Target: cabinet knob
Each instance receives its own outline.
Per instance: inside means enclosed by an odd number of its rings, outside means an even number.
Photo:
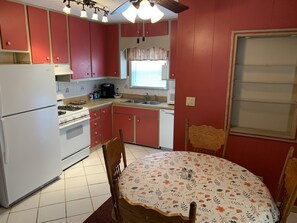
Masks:
[[[97,130],[96,132],[94,132],[95,135],[99,135],[98,134]]]
[[[97,113],[94,113],[94,116],[97,116]]]
[[[88,77],[90,74],[91,73],[87,73]]]
[[[173,73],[170,75],[173,77],[175,77],[175,74]]]
[[[115,74],[117,74],[116,70],[114,73]]]
[[[97,126],[97,123],[94,123],[94,126]]]
[[[103,110],[102,113],[105,113],[107,111]]]
[[[9,41],[7,41],[6,44],[7,46],[11,46],[11,42]]]
[[[59,60],[61,58],[57,57],[56,56],[56,60]]]
[[[138,118],[137,120],[138,124],[140,121]]]
[[[131,121],[131,118],[127,119],[130,121]]]
[[[50,58],[48,57],[46,57],[47,62]]]

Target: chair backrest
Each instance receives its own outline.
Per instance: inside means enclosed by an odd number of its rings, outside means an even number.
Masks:
[[[151,209],[145,207],[140,205],[133,205],[126,201],[126,199],[119,197],[118,201],[119,205],[120,214],[123,221],[123,222],[132,223],[154,223],[158,222],[167,223],[194,223],[196,218],[196,206],[197,206],[195,202],[190,203],[189,217],[185,217],[180,215],[170,215],[162,214],[159,210]]]
[[[205,125],[189,125],[188,119],[187,121],[186,119],[185,140],[185,148],[186,152],[189,148],[188,147],[188,142],[190,142],[196,152],[202,152],[209,153],[215,155],[217,155],[217,151],[223,146],[225,145],[226,140],[227,136],[226,132],[222,129],[218,129],[211,126]],[[222,157],[223,156],[225,155],[225,148],[223,147]]]
[[[115,219],[119,219],[119,213],[118,209],[117,198],[115,189],[114,182],[117,181],[121,174],[121,166],[120,168],[121,160],[121,156],[123,159],[124,165],[124,169],[127,165],[126,157],[125,150],[125,149],[122,137],[123,135],[121,129],[120,132],[120,137],[116,137],[110,140],[104,144],[102,146],[106,169],[108,180],[110,186],[110,190],[112,197],[114,209]]]
[[[279,207],[280,213],[280,223],[285,223],[290,213],[290,211],[296,200],[297,196],[297,158],[292,158],[288,160],[284,175],[284,194],[283,194],[281,203]]]
[[[275,202],[278,202],[284,182],[284,178],[285,170],[287,166],[288,160],[293,157],[294,152],[294,148],[292,145],[289,149],[285,162],[283,166],[283,167],[279,180],[277,189],[275,197]]]

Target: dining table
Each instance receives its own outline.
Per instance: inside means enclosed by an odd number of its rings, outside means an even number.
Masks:
[[[237,164],[226,159],[206,154],[184,151],[171,151],[169,152],[161,152],[148,155],[141,159],[137,160],[130,164],[124,169],[119,180],[119,189],[120,195],[130,203],[136,205],[141,205],[147,208],[156,209],[165,215],[171,216],[176,215],[189,216],[190,202],[195,201],[197,205],[196,216],[196,223],[228,223],[243,223],[247,222],[266,223],[273,223],[279,221],[279,212],[275,203],[266,185],[255,175],[245,168]]]

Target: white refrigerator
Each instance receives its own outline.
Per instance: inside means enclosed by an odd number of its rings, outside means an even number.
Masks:
[[[56,178],[62,173],[57,107],[54,70],[54,65],[0,65],[0,206],[7,207]]]

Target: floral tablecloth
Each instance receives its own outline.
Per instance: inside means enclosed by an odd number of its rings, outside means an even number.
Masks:
[[[119,182],[120,193],[130,202],[136,204],[140,204],[151,208],[153,207],[168,215],[180,213],[185,216],[189,216],[189,206],[192,201],[197,202],[196,222],[203,223],[207,222],[216,223],[214,222],[223,223],[227,222],[236,223],[252,222],[263,223],[272,223],[277,221],[279,217],[279,213],[271,196],[266,186],[253,174],[244,168],[236,164],[224,159],[204,154],[189,152],[159,152],[161,153],[152,154],[129,165],[123,172]]]

